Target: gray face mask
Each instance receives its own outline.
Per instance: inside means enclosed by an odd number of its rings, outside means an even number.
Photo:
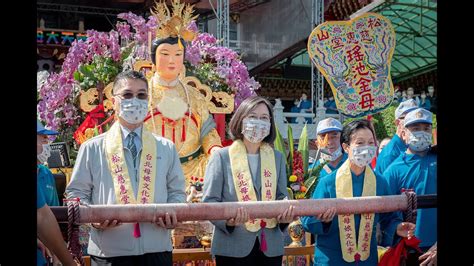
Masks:
[[[258,143],[262,141],[265,137],[269,135],[271,126],[271,122],[265,121],[258,119],[246,118],[244,119],[243,120],[242,133],[247,140],[253,143]]]
[[[430,147],[432,140],[432,134],[424,131],[418,131],[414,132],[411,132],[408,141],[408,145],[410,149],[417,152],[421,152],[426,150]]]
[[[43,144],[42,147],[42,151],[41,153],[37,155],[37,158],[40,163],[40,164],[44,164],[50,156],[51,154],[51,148],[49,143],[47,144]]]
[[[331,154],[321,153],[321,158],[327,162],[331,162],[334,161],[342,155],[342,148],[340,145],[339,148]]]
[[[352,155],[350,158],[351,162],[355,164],[360,167],[363,167],[369,164],[375,156],[376,155],[377,147],[372,145],[369,145],[365,146],[361,146],[352,148]]]
[[[135,97],[131,98],[133,99],[119,99],[120,101],[120,108],[119,117],[123,118],[125,121],[131,124],[137,124],[143,122],[147,114],[148,102],[147,100],[142,100],[138,99]]]

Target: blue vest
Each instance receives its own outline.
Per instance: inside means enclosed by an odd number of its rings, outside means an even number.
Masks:
[[[423,157],[416,155],[403,153],[390,165],[383,175],[389,183],[391,189],[394,194],[401,194],[401,188],[413,189],[417,195],[433,194],[437,194],[437,156],[430,153]],[[415,235],[421,240],[420,247],[431,247],[437,240],[437,208],[431,208],[429,209],[417,209],[417,215]]]
[[[406,144],[403,141],[397,134],[395,134],[388,144],[384,147],[379,155],[378,155],[376,164],[375,171],[378,175],[382,175],[384,172],[389,166],[400,154],[405,152],[407,148]]]

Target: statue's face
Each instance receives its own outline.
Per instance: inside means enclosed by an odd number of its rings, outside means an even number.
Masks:
[[[156,51],[156,70],[160,77],[166,80],[173,80],[177,78],[179,74],[182,70],[184,66],[183,64],[184,56],[184,49],[181,49],[178,44],[172,44],[164,43],[159,45]]]

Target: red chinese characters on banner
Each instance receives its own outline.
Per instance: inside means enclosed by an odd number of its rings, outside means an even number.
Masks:
[[[358,103],[360,104],[362,109],[369,109],[373,107],[374,105],[373,103],[374,99],[371,93],[367,93],[363,95],[361,95],[361,101]]]
[[[373,39],[369,34],[368,30],[364,30],[360,32],[360,34],[362,41],[372,42],[373,40]]]
[[[244,201],[249,201],[251,200],[249,194],[249,187],[248,182],[244,180],[244,176],[242,172],[240,173],[237,174],[238,183],[237,181],[238,187],[238,191],[241,192],[242,195],[241,200]]]
[[[268,188],[272,187],[272,182],[270,180],[266,180],[265,185],[266,188]]]
[[[267,169],[265,169],[264,172],[264,177],[268,178],[271,177],[271,172]]]
[[[124,195],[121,197],[121,201],[125,204],[129,204],[130,203],[129,200],[129,196],[128,195]]]
[[[347,38],[347,42],[349,43],[358,44],[358,42],[356,38],[355,39],[355,35],[354,32],[348,32],[346,36]]]
[[[117,175],[117,173],[121,173],[123,170],[121,166],[117,165],[115,165],[115,167],[114,171]]]
[[[152,169],[151,161],[154,157],[150,154],[145,155],[145,161],[143,165],[143,188],[142,188],[140,201],[143,205],[150,202],[151,194],[150,195],[151,187],[150,189],[151,183],[151,177],[150,175],[152,174],[151,167]]]
[[[381,26],[380,20],[378,18],[374,19],[375,18],[369,18],[368,22],[368,26],[370,29],[374,29],[373,28]]]
[[[346,51],[348,59],[348,62],[351,63],[355,60],[356,60],[356,62],[362,61],[365,55],[360,52],[361,48],[359,45],[355,45],[351,50]]]
[[[246,194],[242,196],[242,201],[250,201],[250,196],[247,194]]]
[[[121,184],[120,187],[120,194],[123,195],[127,194],[127,192],[126,188],[124,184]]]
[[[335,99],[339,112],[353,118],[374,114],[386,108],[389,104],[393,96],[393,83],[390,76],[390,66],[396,43],[396,35],[391,20],[377,13],[368,12],[348,21],[328,21],[315,27],[308,38],[307,46],[308,54],[312,62],[325,78],[330,87]]]
[[[272,194],[270,189],[267,189],[266,192],[266,198],[267,200],[271,200],[272,198]]]
[[[120,156],[116,155],[118,154],[113,154],[112,157],[112,161],[115,165],[116,164],[120,161]]]
[[[144,176],[144,181],[148,183],[152,182],[151,181],[151,176],[147,175]]]
[[[365,241],[369,241],[369,234],[370,233],[366,232],[365,231],[363,240]]]
[[[357,22],[356,25],[356,29],[359,29],[364,27],[365,26],[364,22],[360,21],[361,22]]]
[[[354,248],[353,247],[349,247],[347,250],[350,255],[352,255],[354,252]]]
[[[362,251],[364,252],[368,251],[368,244],[367,243],[363,243],[362,246]]]
[[[117,175],[117,179],[119,183],[119,184],[123,184],[125,181],[125,180],[122,174],[118,174],[120,175]]]
[[[346,51],[348,60],[352,65],[352,73],[355,78],[355,82],[354,87],[359,88],[359,93],[358,93],[361,97],[359,104],[362,109],[371,109],[374,105],[374,100],[373,96],[371,92],[370,85],[371,79],[369,71],[365,66],[363,62],[365,55],[360,52],[361,48],[359,44],[357,44],[350,50]]]
[[[362,94],[366,92],[370,92],[369,86],[369,82],[372,80],[363,77],[359,77],[359,78],[355,84],[356,85],[360,88],[359,94]]]
[[[350,225],[350,217],[347,215],[343,215],[344,218],[343,219],[344,224],[346,224]]]
[[[248,186],[248,182],[244,180],[239,180],[238,183],[239,187]]]
[[[365,228],[366,231],[370,231],[371,225],[370,223],[366,223]]]
[[[349,247],[354,247],[355,245],[352,240],[346,240],[346,245]]]
[[[149,198],[150,196],[147,190],[142,190],[141,195],[143,197]]]
[[[321,32],[317,34],[317,37],[319,41],[321,41],[325,40],[329,38],[329,32],[327,31],[321,31]]]
[[[337,49],[343,47],[344,47],[344,45],[341,37],[335,37],[331,39],[332,47],[332,49]]]
[[[359,75],[364,76],[365,76],[369,74],[369,73],[368,69],[367,71],[365,66],[360,60],[357,65],[356,64],[355,69]]]

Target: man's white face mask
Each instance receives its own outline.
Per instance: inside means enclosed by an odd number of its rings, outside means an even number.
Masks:
[[[431,145],[432,141],[432,134],[424,131],[414,131],[416,132],[411,132],[408,141],[408,145],[410,149],[417,152],[421,152],[429,149]]]
[[[342,148],[340,145],[339,148],[331,154],[321,153],[321,158],[327,162],[331,162],[334,161],[342,155]]]
[[[131,98],[133,99],[122,99],[118,98],[120,102],[120,109],[119,116],[125,120],[127,122],[131,124],[137,124],[143,122],[147,114],[148,102],[147,100],[142,100],[135,97]]]
[[[51,154],[51,148],[49,143],[47,144],[43,144],[42,147],[42,151],[41,153],[37,155],[37,158],[40,163],[40,164],[44,164],[50,156]]]

